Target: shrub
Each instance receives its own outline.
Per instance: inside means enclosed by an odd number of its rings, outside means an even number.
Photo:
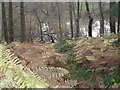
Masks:
[[[64,41],[60,41],[56,46],[57,51],[60,53],[65,53],[71,50],[72,49],[72,45],[69,44],[65,41],[67,40],[62,40]]]

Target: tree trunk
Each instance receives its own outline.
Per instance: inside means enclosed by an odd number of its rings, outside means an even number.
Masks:
[[[115,2],[110,2],[110,29],[111,33],[116,33],[115,28],[115,14],[113,10],[114,10],[114,8]]]
[[[120,29],[120,0],[118,3],[118,28],[117,33],[119,33]]]
[[[62,31],[61,24],[61,20],[60,11],[58,3],[55,4],[57,4],[58,14],[59,26],[60,36],[60,40],[62,40]]]
[[[2,3],[0,1],[0,45],[2,41]]]
[[[93,18],[91,16],[89,9],[89,5],[87,1],[86,2],[86,8],[88,15],[89,20],[88,29],[88,36],[91,37],[92,37],[92,28]]]
[[[2,27],[2,3],[0,1],[0,45],[2,42],[2,34],[3,36]]]
[[[55,43],[53,38],[51,34],[50,38],[51,36],[51,43]]]
[[[42,25],[41,20],[40,22],[39,20],[40,30],[41,38],[40,36],[42,43],[44,40],[43,41],[43,36]]]
[[[69,11],[70,21],[70,25],[71,33],[71,37],[72,39],[74,35],[73,34],[73,20],[72,7],[72,2],[69,2]]]
[[[78,4],[80,4],[79,0],[78,0],[77,5],[77,12],[76,25],[76,38],[79,37],[79,19],[80,15],[79,11],[80,9],[80,5]]]
[[[6,3],[2,2],[2,30],[4,38],[7,43],[9,43],[8,34],[7,22],[6,17],[5,4]]]
[[[40,33],[41,34],[40,36],[42,43],[44,41],[43,38],[43,33],[42,28],[42,24],[37,11],[36,12],[36,17],[39,23]]]
[[[25,21],[24,8],[24,3],[22,2],[20,2],[20,10],[21,22],[21,37],[22,35],[21,40],[22,38],[21,42],[25,42],[26,41],[25,34]]]
[[[49,30],[47,27],[48,35],[50,38],[52,43],[54,43],[55,42],[50,31],[51,29],[51,27],[48,21]]]
[[[27,32],[26,39],[27,42],[31,42],[32,43],[33,42],[32,39],[33,41],[32,37],[33,39],[32,34],[32,29],[33,31],[32,24],[32,15],[31,18],[30,16],[28,21],[26,18],[27,23],[29,21],[29,31]]]
[[[100,35],[101,37],[104,33],[104,19],[103,12],[103,8],[101,4],[101,2],[99,2],[100,15]]]
[[[9,21],[8,26],[9,30],[8,28],[9,34],[9,40],[11,43],[14,39],[14,35],[13,26],[13,15],[12,2],[9,2],[9,19],[8,17]]]

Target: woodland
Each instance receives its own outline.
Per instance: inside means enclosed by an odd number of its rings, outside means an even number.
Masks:
[[[0,89],[4,90],[9,89],[15,89],[19,88],[28,89],[36,88],[55,89],[62,89],[64,88],[76,90],[76,89],[89,88],[93,90],[97,88],[99,89],[120,88],[120,1],[116,2],[89,2],[86,0],[85,2],[81,2],[76,2],[0,2],[0,9],[2,17],[0,18],[2,24],[0,28]]]

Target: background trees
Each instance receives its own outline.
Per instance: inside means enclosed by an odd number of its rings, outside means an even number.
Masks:
[[[68,38],[72,38],[74,39],[83,36],[87,36],[93,37],[100,36],[100,34],[106,34],[119,32],[119,11],[119,3],[112,2],[108,3],[104,2],[105,3],[97,2],[81,2],[77,1],[79,2],[70,2],[66,3],[60,2],[52,2],[46,3],[42,2],[36,3],[28,3],[19,2],[21,3],[16,2],[12,3],[12,2],[7,3],[2,2],[2,24],[3,34],[5,41],[10,42],[14,40],[20,40],[23,42],[31,40],[37,40],[47,42],[49,41],[54,42]]]

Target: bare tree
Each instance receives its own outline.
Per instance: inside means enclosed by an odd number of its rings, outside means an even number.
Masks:
[[[104,19],[103,12],[103,8],[101,2],[99,2],[100,15],[100,35],[102,36],[104,33]]]
[[[0,44],[2,40],[2,33],[3,35],[2,30],[2,3],[0,3]]]
[[[78,0],[77,5],[77,11],[76,24],[76,37],[75,38],[79,37],[79,25],[80,13],[80,4],[79,0]]]
[[[45,11],[41,9],[41,12],[45,14],[43,15],[46,15],[46,19],[48,19],[47,22],[47,24],[45,24],[49,26],[48,27],[46,26],[46,32],[48,33],[42,35],[46,35],[50,38],[48,38],[53,44],[55,42],[53,37],[52,34],[54,33],[51,33],[52,29],[51,24],[53,22],[50,22],[50,13],[47,8],[47,11]]]
[[[2,2],[2,23],[3,35],[6,42],[9,43],[8,35],[8,31],[7,24],[6,15],[5,4],[6,3]]]
[[[13,13],[12,2],[9,2],[9,10],[7,11],[9,11],[8,15],[9,13],[8,18],[9,21],[8,26],[9,36],[9,40],[11,43],[14,39],[14,35],[13,26]]]
[[[120,29],[120,0],[118,3],[118,28],[117,33],[119,33]]]
[[[58,11],[58,15],[59,25],[60,36],[60,40],[62,40],[62,32],[61,28],[62,30],[61,25],[61,19],[60,12],[59,3],[56,2],[57,7]]]
[[[24,7],[24,2],[20,2],[20,10],[21,22],[21,34],[22,38],[21,36],[22,40],[20,41],[25,42],[26,38],[25,40],[25,20]]]
[[[72,6],[72,2],[69,2],[69,11],[70,21],[70,25],[71,33],[71,37],[72,39],[74,35],[73,34],[73,19]]]
[[[47,27],[48,34],[47,34],[50,38],[52,43],[54,43],[55,42],[52,36],[52,35],[51,31],[50,33],[51,27],[49,23],[48,21],[49,30]]]
[[[86,8],[89,20],[88,29],[88,33],[89,37],[92,37],[92,28],[93,18],[91,16],[89,8],[89,4],[88,4],[87,0],[86,1]]]
[[[116,33],[116,31],[115,28],[116,30],[115,25],[115,13],[114,12],[115,2],[110,2],[110,29],[111,33]]]
[[[35,13],[36,15],[36,19],[37,19],[39,23],[40,32],[41,36],[40,34],[41,41],[43,41],[43,35],[42,26],[42,22],[39,15],[38,16],[38,11],[36,9]]]

